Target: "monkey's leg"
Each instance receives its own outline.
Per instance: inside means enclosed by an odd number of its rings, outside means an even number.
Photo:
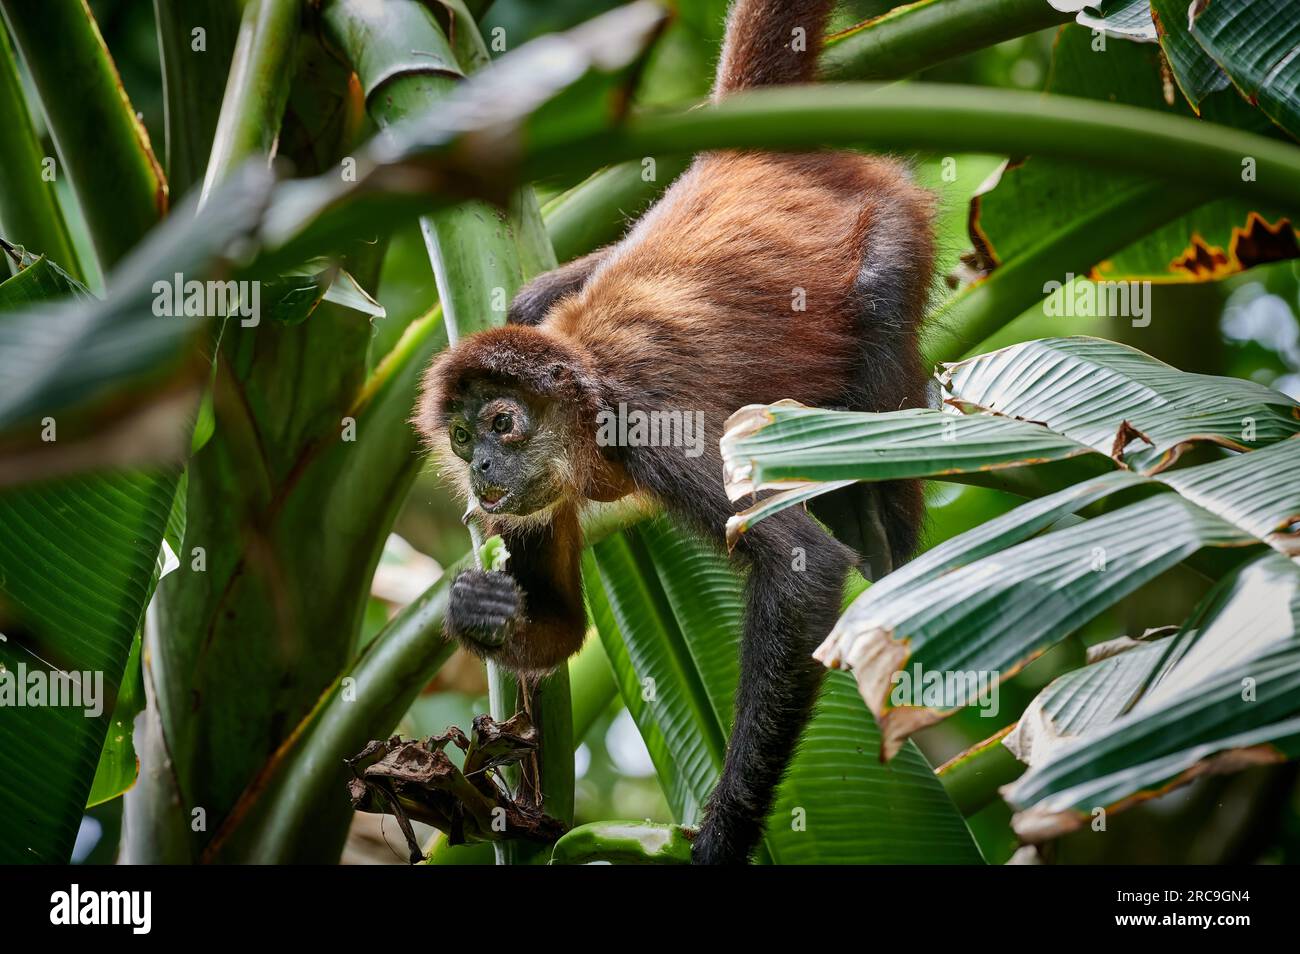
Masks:
[[[787,768],[813,708],[825,671],[810,655],[838,618],[845,575],[854,558],[851,552],[821,530],[804,512],[790,509],[754,528],[749,546],[751,562],[734,723],[722,775],[709,803],[705,822],[692,850],[696,863],[745,863],[759,840],[777,787]]]

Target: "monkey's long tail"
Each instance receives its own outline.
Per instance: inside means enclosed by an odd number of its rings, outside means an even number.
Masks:
[[[735,0],[730,10],[724,44],[715,81],[713,99],[717,101],[729,93],[757,87],[811,82],[815,77],[817,61],[833,2],[829,0]]]

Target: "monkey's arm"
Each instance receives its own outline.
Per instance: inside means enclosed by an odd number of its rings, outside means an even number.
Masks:
[[[590,276],[611,252],[607,246],[536,277],[522,287],[512,301],[507,314],[507,324],[534,325],[540,323],[555,302],[580,290]]]
[[[512,670],[545,671],[562,663],[581,647],[586,623],[582,594],[580,562],[581,538],[576,510],[559,507],[549,525],[510,530],[489,524],[484,531],[489,534],[500,532],[511,556],[506,571],[465,570],[453,582],[446,618],[447,632],[475,654],[494,660]]]

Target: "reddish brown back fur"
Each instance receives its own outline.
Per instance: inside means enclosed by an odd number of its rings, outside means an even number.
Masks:
[[[578,294],[558,303],[538,330],[570,340],[596,378],[653,405],[657,396],[687,407],[711,406],[726,414],[747,403],[768,403],[788,397],[813,405],[845,404],[862,360],[863,316],[857,280],[878,219],[887,207],[892,228],[900,210],[914,235],[928,236],[929,199],[897,165],[885,160],[841,153],[789,155],[718,153],[701,158],[632,232]],[[929,273],[929,245],[922,241],[915,266],[922,275]],[[924,398],[909,387],[898,403],[920,403]],[[801,288],[806,310],[793,307]]]

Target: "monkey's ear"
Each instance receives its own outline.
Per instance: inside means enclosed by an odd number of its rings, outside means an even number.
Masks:
[[[522,287],[513,300],[507,314],[507,324],[533,326],[539,324],[557,301],[581,290],[590,276],[608,256],[610,249],[604,248],[538,276]]]

